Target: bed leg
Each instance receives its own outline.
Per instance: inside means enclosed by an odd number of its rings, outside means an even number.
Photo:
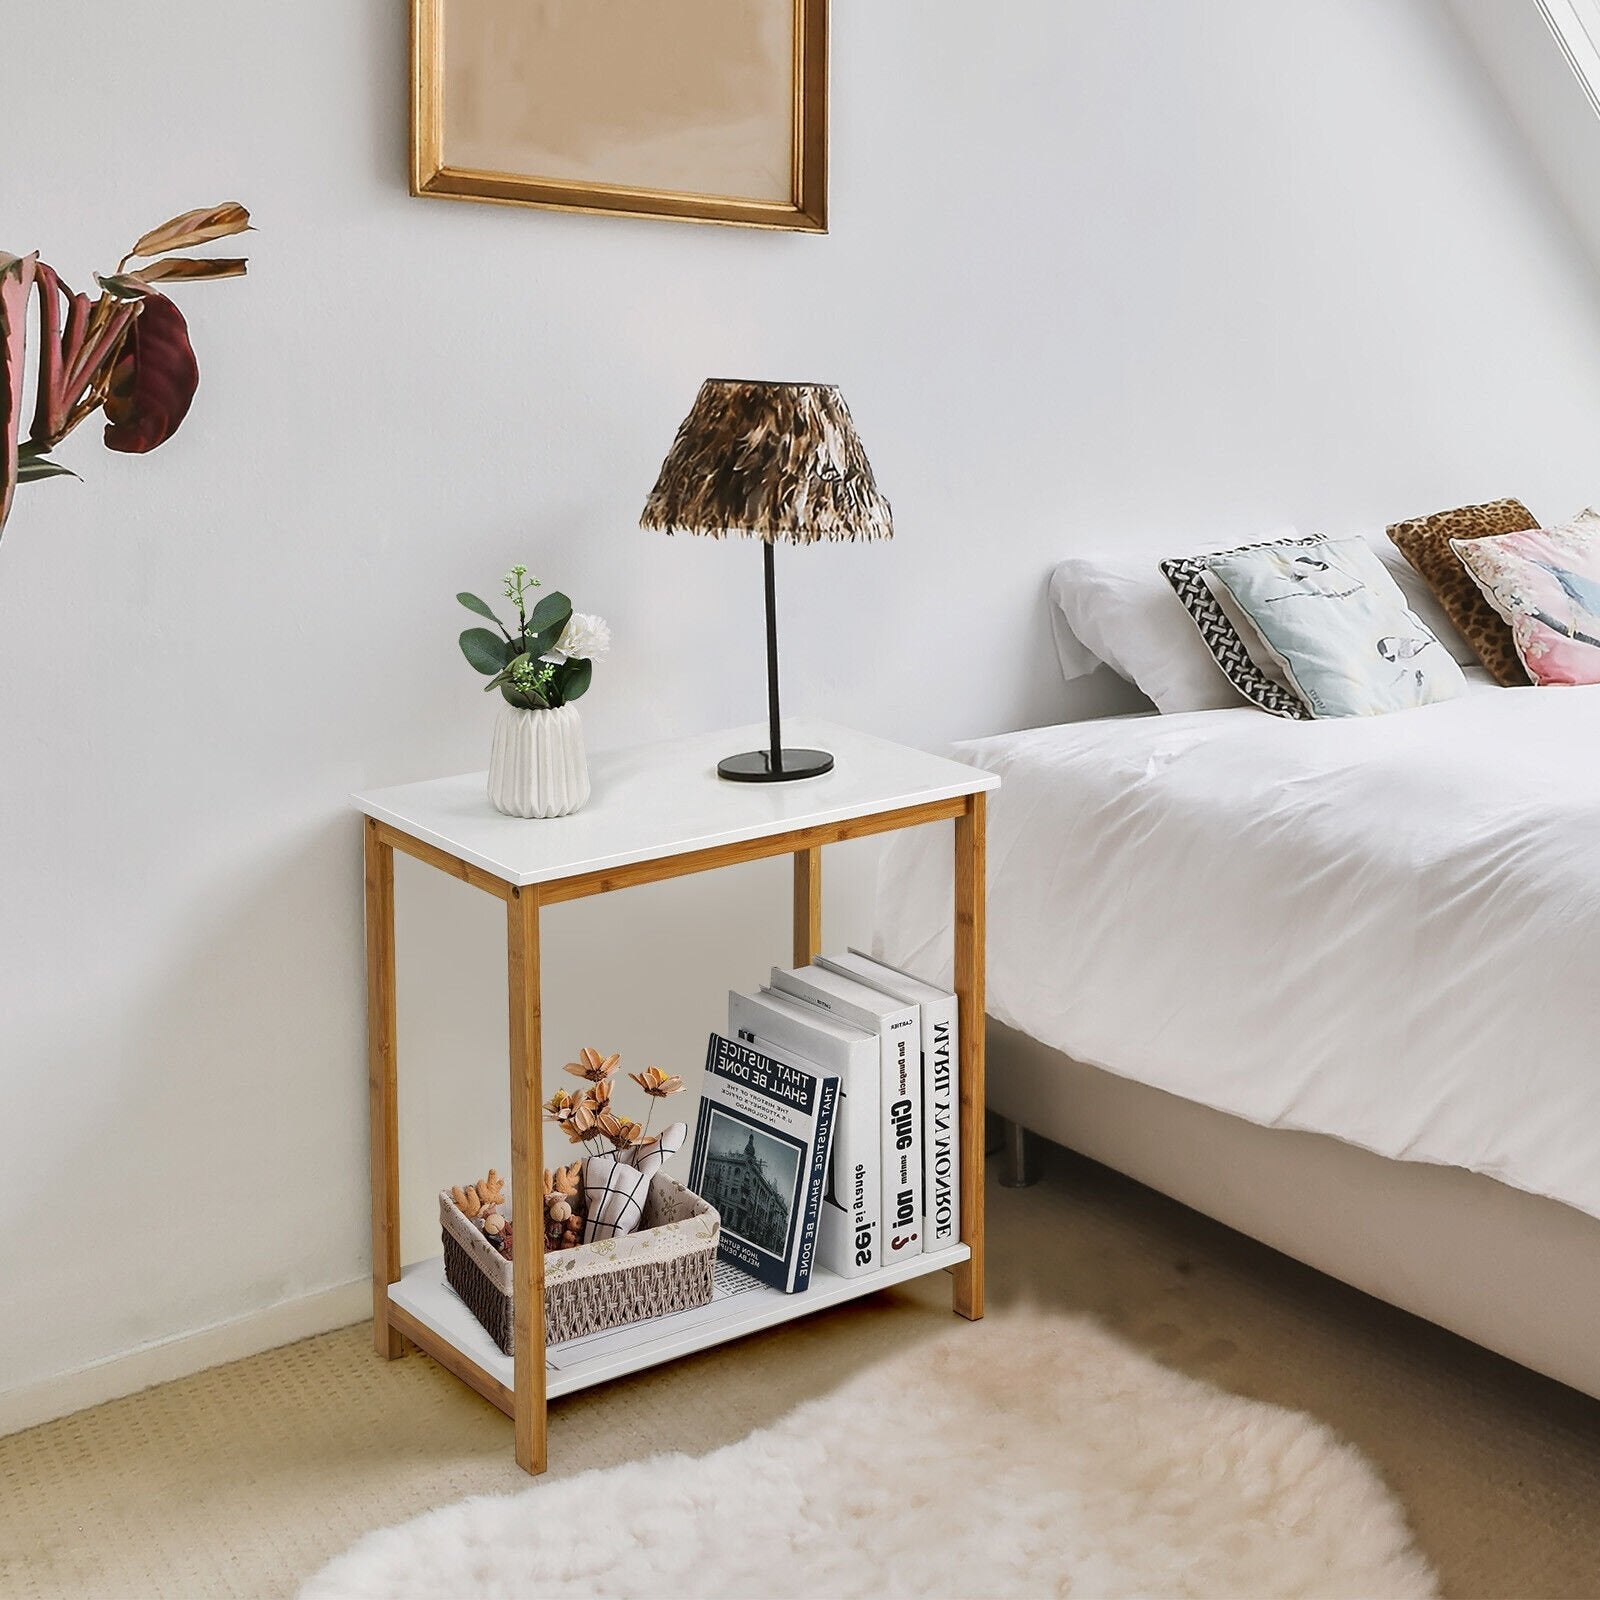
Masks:
[[[1002,1118],[1004,1145],[1004,1161],[1000,1184],[1009,1188],[1032,1187],[1038,1180],[1037,1168],[1029,1159],[1034,1152],[1032,1135],[1019,1123]]]

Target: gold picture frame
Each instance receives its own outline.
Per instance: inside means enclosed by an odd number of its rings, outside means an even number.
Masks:
[[[556,210],[812,232],[827,232],[828,0],[655,0],[450,0],[412,0],[412,193],[419,196],[526,205]],[[550,87],[543,100],[514,83],[517,59]],[[701,82],[712,90],[703,119],[682,105]],[[683,50],[685,20],[698,23],[705,59]],[[650,51],[649,29],[673,26],[672,51]],[[571,62],[553,60],[550,48],[564,37],[582,43]],[[681,83],[654,69],[661,60],[675,64]],[[652,109],[651,93],[676,98]],[[624,169],[632,161],[640,170],[632,182]],[[703,180],[722,177],[725,193]],[[787,21],[787,62],[780,47]],[[780,141],[787,127],[787,166]]]

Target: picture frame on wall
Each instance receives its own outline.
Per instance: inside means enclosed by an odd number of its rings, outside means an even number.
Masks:
[[[558,210],[816,232],[827,229],[828,0],[412,0],[412,193],[422,196],[528,205]]]

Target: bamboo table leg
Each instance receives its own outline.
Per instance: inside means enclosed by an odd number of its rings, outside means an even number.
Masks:
[[[821,846],[794,851],[793,938],[793,957],[795,967],[807,967],[820,952],[822,921],[821,876]]]
[[[389,1325],[388,1287],[401,1277],[399,1232],[394,909],[394,851],[379,835],[377,821],[367,819],[364,837],[365,915],[366,929],[373,1309],[374,1346],[379,1354],[391,1360],[404,1354],[403,1338]]]
[[[970,1247],[971,1259],[955,1268],[953,1302],[956,1313],[976,1321],[984,1312],[985,910],[986,892],[985,828],[987,795],[979,791],[968,798],[966,812],[955,820],[954,986],[959,998],[961,1239]]]
[[[541,1203],[543,1185],[539,928],[539,888],[513,888],[507,900],[508,989],[510,1024],[510,1097],[512,1152],[511,1188],[515,1219],[514,1272],[514,1424],[516,1461],[525,1471],[537,1475],[547,1468],[546,1366],[544,1328],[544,1244]]]

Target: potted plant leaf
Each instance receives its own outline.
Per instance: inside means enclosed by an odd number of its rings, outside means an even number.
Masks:
[[[609,649],[609,627],[600,617],[574,612],[567,596],[557,590],[534,600],[540,581],[518,564],[503,578],[503,595],[517,610],[515,627],[507,627],[485,601],[467,591],[456,595],[459,603],[495,626],[470,628],[460,635],[460,647],[470,666],[490,679],[484,692],[499,689],[502,701],[494,728],[487,795],[497,809],[510,816],[547,819],[575,812],[589,799],[590,785],[582,727],[575,704],[591,684],[593,661]]]
[[[113,452],[143,454],[169,440],[187,414],[200,377],[183,315],[155,285],[243,276],[248,264],[241,258],[193,257],[171,254],[249,230],[249,212],[235,201],[180,214],[140,237],[112,274],[98,277],[98,298],[74,291],[35,253],[22,258],[0,251],[0,531],[4,528],[18,484],[73,474],[51,454],[72,431],[102,407],[107,420],[102,442]],[[38,339],[35,405],[28,434],[22,438],[28,315],[36,301]]]

